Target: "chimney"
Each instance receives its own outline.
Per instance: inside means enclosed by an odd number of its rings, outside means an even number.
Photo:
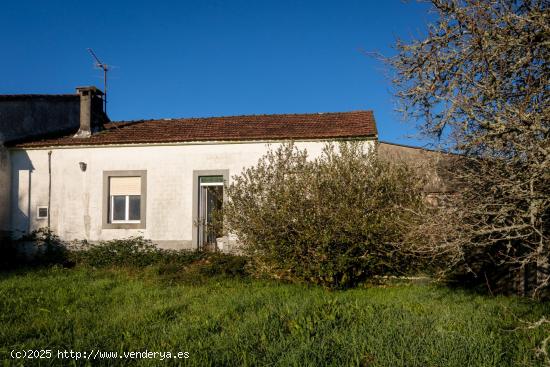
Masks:
[[[84,87],[76,87],[77,94],[80,96],[80,126],[78,131],[74,137],[77,138],[88,138],[94,133],[102,129],[104,123],[109,121],[103,109],[103,93],[97,88],[93,86],[88,86]]]

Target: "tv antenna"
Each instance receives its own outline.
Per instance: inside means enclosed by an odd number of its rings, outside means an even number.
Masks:
[[[104,98],[104,112],[107,113],[107,73],[110,69],[110,66],[106,64],[101,62],[100,60],[91,48],[87,48],[88,52],[91,54],[95,61],[95,66],[98,68],[102,69],[104,74],[104,92],[103,90],[104,95],[103,100]]]

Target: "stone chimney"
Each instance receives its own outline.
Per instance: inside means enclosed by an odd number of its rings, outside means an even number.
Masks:
[[[78,131],[74,137],[77,138],[88,138],[94,133],[102,129],[104,123],[109,121],[109,120],[104,111],[103,106],[103,93],[97,88],[93,86],[88,86],[84,87],[76,87],[77,94],[80,96],[80,126]]]

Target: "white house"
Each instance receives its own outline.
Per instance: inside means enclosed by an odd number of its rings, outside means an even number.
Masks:
[[[372,110],[336,113],[264,115],[109,122],[94,118],[94,98],[100,98],[100,93],[94,88],[80,88],[79,92],[80,106],[79,126],[48,133],[19,137],[5,143],[4,153],[0,152],[0,164],[6,160],[0,170],[0,203],[4,213],[3,228],[15,233],[27,233],[42,227],[49,227],[64,240],[87,240],[92,242],[141,235],[166,248],[197,248],[214,242],[216,236],[203,229],[200,223],[209,222],[212,209],[223,205],[223,184],[228,182],[245,167],[254,165],[267,149],[292,139],[299,148],[306,148],[311,157],[318,155],[326,141],[352,139],[374,144],[378,137]]]

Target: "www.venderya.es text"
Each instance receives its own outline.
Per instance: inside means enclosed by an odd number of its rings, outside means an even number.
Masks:
[[[121,352],[113,351],[105,351],[94,349],[87,351],[61,350],[39,349],[35,350],[31,349],[27,349],[23,350],[12,350],[10,354],[12,359],[49,359],[53,358],[71,360],[78,360],[85,359],[89,360],[96,359],[156,359],[160,360],[173,359],[187,359],[190,357],[190,353],[186,351],[171,352],[169,351],[147,351],[149,350]]]

